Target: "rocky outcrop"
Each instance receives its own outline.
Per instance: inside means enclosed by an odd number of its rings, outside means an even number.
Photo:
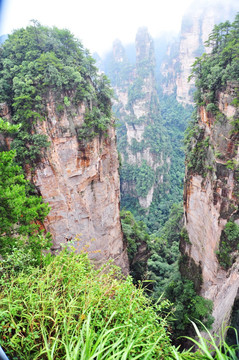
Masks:
[[[217,116],[207,111],[205,106],[198,109],[198,129],[192,141],[193,148],[197,147],[195,153],[197,165],[197,171],[188,164],[184,195],[185,225],[190,241],[181,244],[184,254],[187,254],[200,269],[201,275],[200,294],[204,297],[213,301],[214,306],[213,315],[215,319],[213,326],[213,331],[219,333],[222,325],[229,323],[232,308],[239,289],[239,258],[237,245],[239,242],[238,238],[233,239],[233,234],[228,235],[225,230],[229,224],[235,227],[239,224],[239,184],[238,171],[239,163],[238,140],[238,130],[234,121],[239,117],[239,109],[233,106],[233,100],[237,97],[239,85],[235,83],[229,83],[224,90],[217,93],[217,104],[220,111]],[[194,273],[194,278],[199,277]]]
[[[50,94],[47,100],[47,113],[46,120],[38,123],[35,132],[47,135],[50,145],[40,163],[37,164],[31,179],[45,202],[49,203],[51,210],[44,223],[45,229],[51,233],[53,238],[53,251],[59,250],[62,244],[67,244],[71,241],[77,251],[87,251],[98,265],[112,258],[127,274],[128,268],[128,263],[126,251],[124,247],[119,212],[120,187],[118,169],[118,154],[116,149],[115,132],[114,127],[109,126],[106,137],[98,135],[91,141],[79,142],[77,132],[84,121],[85,107],[84,102],[77,106],[65,107],[64,112],[59,114],[54,96]]]

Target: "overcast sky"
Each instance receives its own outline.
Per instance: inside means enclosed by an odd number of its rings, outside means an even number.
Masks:
[[[147,26],[151,35],[155,37],[159,34],[164,31],[172,30],[178,33],[181,23],[181,18],[192,0],[66,0],[0,0],[0,5],[2,1],[2,8],[0,20],[0,35],[10,33],[15,29],[28,26],[31,19],[36,19],[43,25],[52,26],[54,25],[60,28],[67,28],[78,38],[82,41],[84,46],[89,49],[92,53],[96,51],[101,55],[105,51],[111,48],[112,42],[117,38],[126,44],[134,41],[137,30],[140,26]]]

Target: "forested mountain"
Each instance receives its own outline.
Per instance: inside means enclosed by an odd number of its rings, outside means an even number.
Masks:
[[[232,18],[233,8],[230,4],[223,4],[219,7],[215,4],[206,6],[194,14],[195,3],[183,19],[181,36],[167,48],[162,40],[152,41],[149,34],[139,39],[140,30],[136,37],[136,62],[127,60],[127,51],[119,41],[115,42],[111,55],[107,55],[107,62],[101,61],[101,66],[111,79],[116,95],[115,114],[119,118],[118,139],[118,148],[121,155],[121,206],[123,210],[123,230],[129,244],[130,266],[133,276],[138,279],[150,278],[155,281],[151,288],[156,298],[162,291],[166,292],[168,298],[178,305],[185,316],[187,310],[183,307],[190,302],[190,297],[196,299],[197,307],[205,310],[200,315],[209,324],[212,320],[209,315],[211,305],[196,297],[196,293],[206,295],[201,289],[201,266],[187,258],[184,251],[185,244],[190,254],[190,240],[187,232],[183,226],[183,213],[179,203],[182,198],[182,186],[184,174],[184,160],[183,141],[184,133],[190,118],[193,114],[193,108],[194,76],[187,79],[191,72],[191,66],[197,57],[205,51],[208,55],[203,55],[209,60],[211,51],[215,53],[214,45],[219,41],[215,32],[227,37],[230,27],[224,29],[216,28],[212,31],[214,24],[224,17]],[[234,71],[235,64],[230,66],[223,61],[224,51],[233,53],[232,47],[235,46],[235,60],[238,41],[235,36],[234,43],[227,50],[223,50],[221,60],[215,64],[212,61],[212,72],[205,71],[203,79],[201,72],[199,78],[201,82],[207,84],[212,83],[212,89],[219,89],[220,83],[218,79],[221,75],[224,81],[229,74],[235,79],[236,70]],[[193,165],[198,169],[201,165],[200,157],[206,158],[207,136],[195,149],[195,159]],[[151,83],[140,68],[140,52],[147,48],[147,61],[151,66]],[[178,332],[190,327],[185,317],[173,325]],[[148,95],[157,94],[157,108],[146,107]],[[210,90],[206,96],[208,100],[206,109],[213,112],[215,108]],[[230,97],[238,95],[232,84],[227,90]],[[157,44],[157,52],[161,46],[166,55],[155,55],[154,44]],[[181,238],[183,257],[179,256],[178,244]],[[144,220],[138,224],[126,210],[130,210],[135,216],[136,220]],[[202,87],[195,94],[197,100],[204,91]],[[201,69],[202,64],[199,59],[193,69]],[[155,148],[149,147],[149,142],[158,142]],[[203,173],[213,165],[208,161]],[[222,320],[217,320],[218,314],[214,311],[215,321],[221,324]],[[192,137],[192,132],[187,129],[188,139]],[[209,234],[202,233],[206,242]],[[228,307],[230,316],[233,300]],[[210,296],[205,295],[206,299],[215,300]],[[200,215],[198,223],[202,227]],[[147,133],[148,126],[153,130]],[[208,42],[204,43],[211,32]],[[144,172],[141,166],[144,160]],[[204,67],[209,67],[210,60]],[[182,303],[180,299],[181,293],[183,298]],[[144,199],[141,192],[141,188],[144,193]],[[208,261],[205,255],[204,262]],[[140,89],[144,90],[141,95]],[[158,72],[159,67],[162,72]]]
[[[1,344],[11,358],[28,359],[38,358],[42,359],[92,357],[122,359],[131,356],[157,358],[173,358],[181,354],[170,342],[165,313],[169,312],[169,302],[165,300],[156,304],[143,294],[143,290],[134,287],[130,278],[123,279],[119,269],[109,263],[95,269],[88,259],[88,255],[101,262],[111,258],[127,272],[127,258],[123,246],[118,213],[119,209],[118,165],[110,103],[111,94],[107,79],[97,73],[91,58],[81,45],[68,31],[45,27],[35,22],[33,26],[15,31],[2,46],[0,54],[1,90],[1,114],[3,118],[0,122],[1,142],[0,176],[1,216],[0,228],[1,250],[0,277],[1,296],[0,303],[0,319]],[[80,235],[71,240],[71,234],[76,235],[78,223],[85,238],[81,243]],[[63,250],[57,257],[48,252],[52,235],[53,252]],[[192,353],[184,352],[182,359],[197,358]],[[87,241],[87,231],[96,236],[91,242]],[[41,201],[40,193],[51,208]],[[71,245],[80,253],[76,254]],[[46,229],[50,230],[51,234],[46,234]]]
[[[150,232],[157,232],[168,218],[173,203],[177,203],[182,199],[184,171],[184,156],[183,143],[184,133],[193,111],[193,101],[194,83],[192,78],[188,83],[188,78],[191,72],[191,67],[196,57],[209,50],[204,44],[215,24],[225,19],[232,18],[235,14],[235,4],[218,2],[204,3],[193,2],[182,20],[181,31],[177,39],[173,40],[169,33],[157,39],[152,39],[147,29],[140,29],[136,36],[135,47],[131,44],[125,48],[119,40],[114,43],[112,51],[99,61],[98,65],[109,77],[115,92],[116,100],[113,109],[119,122],[117,130],[118,149],[121,157],[121,207],[131,211],[138,220],[144,220]]]
[[[116,94],[116,101],[113,108],[119,121],[117,131],[118,149],[120,153],[122,166],[120,170],[121,182],[121,206],[133,212],[137,219],[143,219],[151,232],[156,231],[168,218],[170,209],[173,203],[182,200],[182,188],[184,173],[183,135],[192,111],[190,107],[186,109],[179,105],[174,97],[162,96],[161,91],[157,89],[155,52],[154,43],[146,28],[142,28],[138,32],[135,45],[136,59],[135,65],[127,57],[127,52],[119,41],[114,42],[112,54],[108,55],[106,63],[100,64],[110,78]]]

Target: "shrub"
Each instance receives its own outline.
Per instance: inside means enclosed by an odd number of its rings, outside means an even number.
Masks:
[[[217,252],[218,262],[219,260],[220,265],[226,269],[229,269],[233,262],[233,258],[232,255],[233,251],[238,250],[239,236],[239,225],[231,221],[228,221],[224,229],[221,234],[219,249]]]

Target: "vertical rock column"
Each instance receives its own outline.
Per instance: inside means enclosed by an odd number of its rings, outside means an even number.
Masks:
[[[142,208],[148,210],[153,200],[155,190],[164,180],[164,173],[167,172],[170,166],[170,152],[169,147],[166,147],[163,139],[166,139],[166,135],[162,125],[155,79],[155,64],[154,43],[146,28],[140,28],[137,33],[135,45],[136,51],[136,63],[135,67],[128,76],[127,81],[116,82],[114,86],[118,101],[115,106],[117,116],[123,124],[124,130],[119,130],[119,144],[124,136],[124,146],[119,145],[119,149],[123,160],[121,190],[123,204],[125,198],[130,197],[132,201],[136,198]],[[127,61],[121,43],[114,42],[113,54],[115,67],[121,69],[121,75],[127,66]]]
[[[128,266],[127,254],[123,242],[119,211],[119,203],[120,189],[118,169],[118,154],[116,149],[115,130],[111,125],[108,130],[107,137],[98,135],[92,141],[78,142],[77,130],[84,121],[85,108],[83,103],[76,108],[67,109],[62,116],[57,115],[54,98],[49,95],[48,104],[48,113],[47,120],[38,124],[37,132],[46,134],[50,142],[50,146],[43,160],[37,166],[33,181],[44,200],[49,203],[51,210],[45,222],[46,229],[52,234],[54,243],[53,248],[57,250],[61,245],[72,241],[77,251],[87,251],[94,260],[99,263],[105,262],[109,259],[114,259],[115,263],[120,265],[126,273]]]

